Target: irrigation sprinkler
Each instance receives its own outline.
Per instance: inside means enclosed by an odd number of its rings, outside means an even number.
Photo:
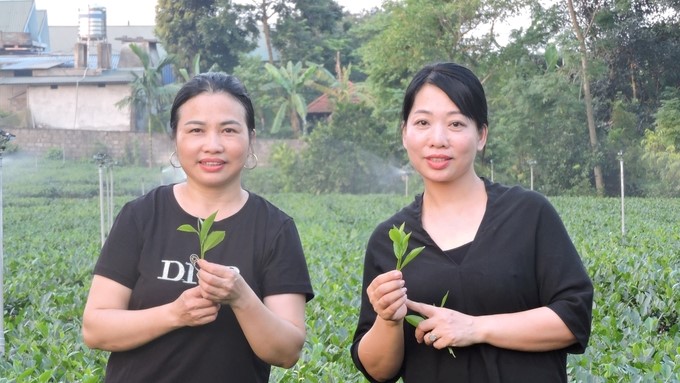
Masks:
[[[617,155],[617,159],[619,160],[620,166],[620,185],[621,207],[621,227],[622,239],[625,235],[625,213],[624,192],[625,188],[624,175],[624,167],[623,150],[620,150]]]
[[[531,159],[526,162],[529,164],[530,168],[530,189],[533,190],[534,190],[534,166],[535,166],[537,162],[535,160]]]
[[[4,274],[4,264],[3,260],[4,256],[3,237],[3,216],[2,181],[2,156],[8,142],[15,137],[13,134],[0,130],[0,355],[4,355],[5,349],[4,324]]]
[[[409,190],[408,185],[409,187],[409,180],[410,176],[413,172],[412,168],[408,165],[406,165],[399,169],[399,173],[401,174],[401,178],[404,183],[405,187],[405,196],[408,196]]]

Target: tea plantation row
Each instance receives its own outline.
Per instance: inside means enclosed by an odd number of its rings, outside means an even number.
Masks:
[[[107,353],[86,349],[80,338],[81,314],[100,245],[100,215],[98,170],[94,164],[52,162],[14,163],[6,159],[3,167],[4,269],[4,334],[6,341],[4,356],[0,357],[0,382],[98,382],[102,379]],[[586,197],[552,197],[552,201],[561,214],[594,282],[596,291],[591,343],[585,355],[569,356],[570,382],[677,382],[680,375],[680,336],[678,320],[680,309],[680,200],[630,199],[626,201],[626,235],[621,235],[620,200]],[[410,201],[412,197],[389,195],[319,195],[279,194],[266,192],[265,196],[295,218],[301,235],[317,296],[307,306],[308,337],[301,360],[291,370],[273,369],[271,382],[363,382],[349,358],[348,349],[357,316],[364,245],[374,226]],[[123,203],[160,182],[157,169],[114,169],[114,203],[116,212]]]

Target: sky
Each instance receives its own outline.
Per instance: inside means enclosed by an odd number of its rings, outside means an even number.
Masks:
[[[35,0],[36,8],[42,10],[47,10],[49,26],[60,26],[64,25],[75,26],[79,24],[79,10],[86,11],[89,6],[101,6],[106,7],[106,17],[108,25],[154,25],[156,0],[39,0]],[[380,5],[383,0],[336,0],[339,4],[352,13],[357,13]],[[242,0],[239,2],[247,2],[246,0]]]

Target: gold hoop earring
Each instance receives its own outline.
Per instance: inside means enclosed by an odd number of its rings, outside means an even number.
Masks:
[[[250,151],[243,166],[246,169],[251,170],[257,167],[258,163],[258,158],[256,154]]]
[[[178,156],[176,151],[173,151],[170,156],[169,161],[170,165],[174,168],[177,169],[181,168],[181,164],[179,162]]]

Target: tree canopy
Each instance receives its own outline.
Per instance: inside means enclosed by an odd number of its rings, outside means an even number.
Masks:
[[[205,68],[217,63],[222,70],[235,70],[253,94],[261,136],[292,137],[306,125],[306,104],[325,93],[330,97],[343,93],[343,102],[330,103],[333,113],[328,121],[319,123],[320,132],[305,140],[311,145],[345,135],[332,130],[356,129],[349,110],[358,113],[366,137],[383,137],[378,140],[359,139],[357,153],[367,149],[405,165],[406,159],[394,134],[400,122],[399,111],[405,85],[422,65],[437,61],[455,61],[472,69],[482,80],[489,100],[490,134],[487,148],[478,165],[480,174],[490,176],[492,165],[495,179],[502,182],[527,184],[531,160],[537,190],[550,194],[595,194],[614,195],[618,190],[620,152],[626,164],[626,185],[634,195],[680,195],[667,176],[680,167],[675,140],[680,109],[677,91],[680,87],[680,0],[567,0],[544,3],[539,0],[384,0],[381,8],[359,14],[346,13],[335,0],[253,0],[236,3],[225,0],[158,1],[158,32],[166,49],[180,58],[180,66],[186,67],[198,53]],[[287,72],[295,72],[288,62],[317,68],[336,79],[320,86],[311,74],[297,78],[293,93],[282,80]],[[272,53],[253,55],[254,42],[259,35],[257,21]],[[310,150],[315,161],[323,162],[324,149]],[[510,25],[511,31],[504,42],[499,33]],[[338,179],[338,190],[355,190]],[[526,24],[512,24],[523,17]]]

